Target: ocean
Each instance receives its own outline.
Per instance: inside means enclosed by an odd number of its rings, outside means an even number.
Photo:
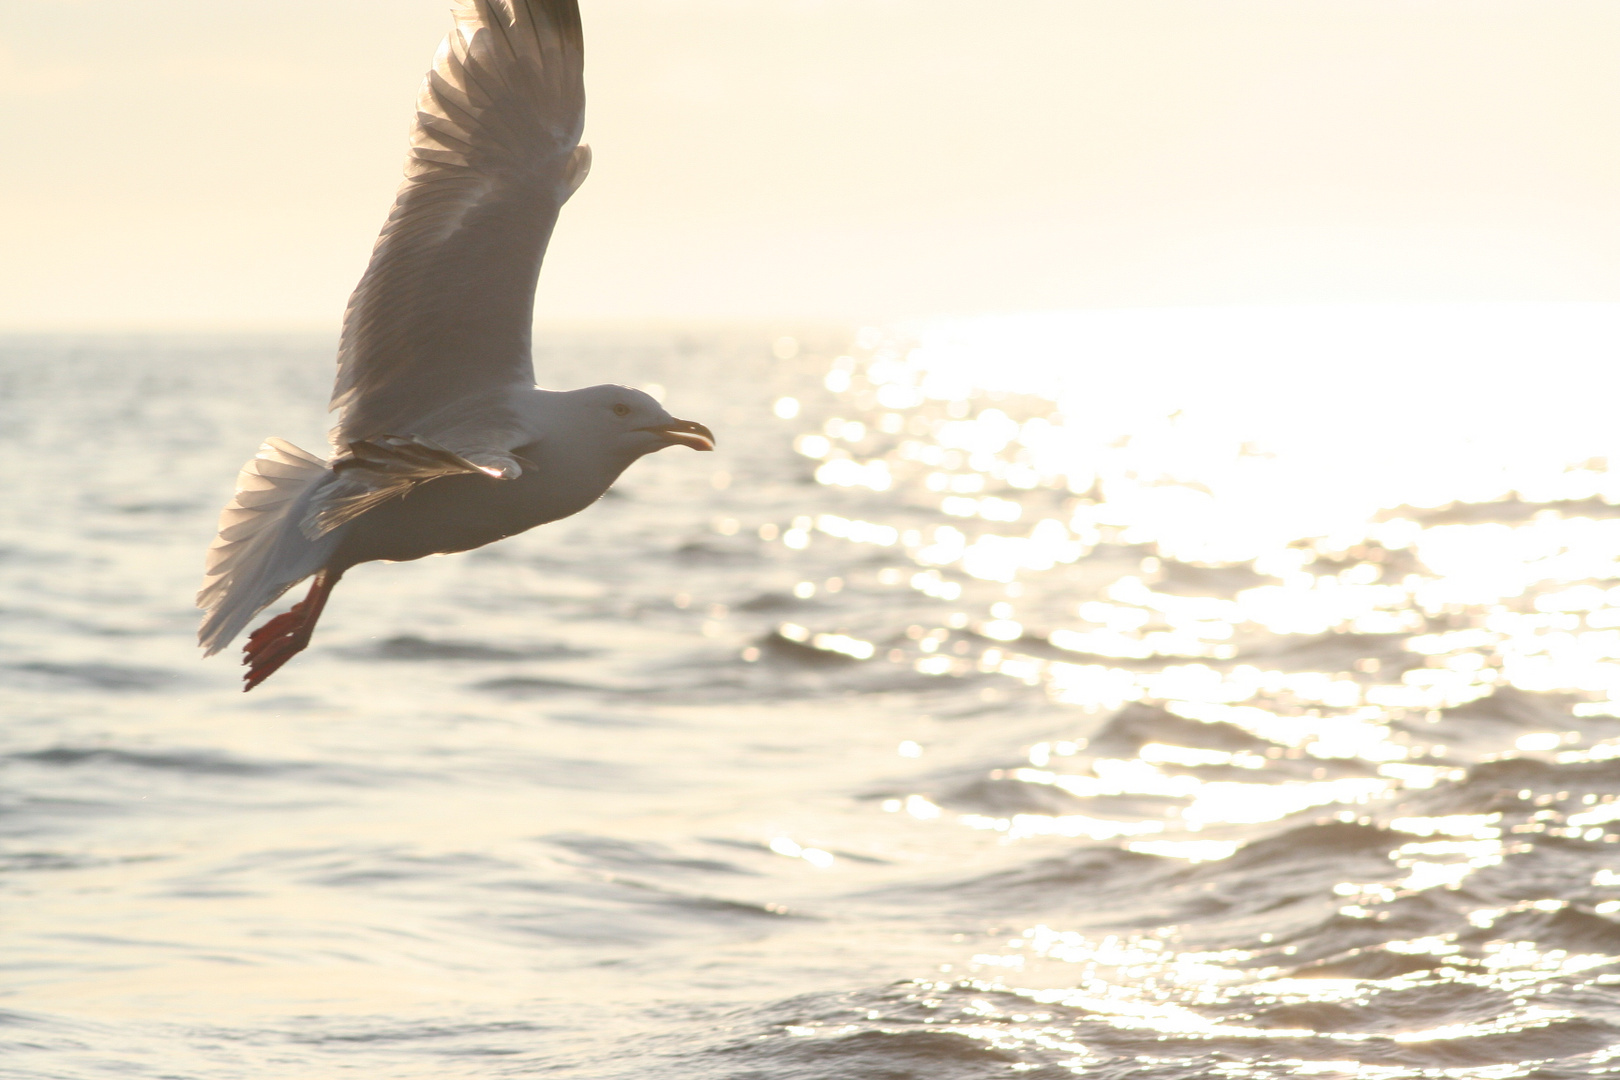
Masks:
[[[11,336],[0,340],[0,1078],[556,1077],[608,1080],[854,1080],[1582,1077],[1620,1075],[1620,308],[1600,304],[1084,312],[825,329],[694,326],[542,330],[535,355],[542,386],[618,381],[647,388],[718,435],[716,454],[671,449],[642,461],[586,513],[465,555],[357,567],[336,591],[311,648],[246,696],[232,656],[201,660],[193,644],[202,556],[239,467],[270,434],[323,453],[333,342],[314,336]]]

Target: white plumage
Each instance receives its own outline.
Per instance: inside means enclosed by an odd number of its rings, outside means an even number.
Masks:
[[[712,450],[714,437],[703,425],[674,418],[647,394],[614,385],[558,393],[535,387],[531,355],[533,299],[541,262],[559,211],[590,170],[590,150],[579,142],[584,118],[583,47],[577,0],[457,0],[451,28],[420,90],[403,184],[345,314],[331,407],[340,410],[329,463],[274,438],[243,469],[235,497],[222,515],[197,604],[206,611],[199,639],[209,655],[226,646],[263,608],[312,574],[316,579],[306,600],[254,632],[245,648],[249,690],[306,645],[331,588],[358,562],[466,550],[575,512],[594,502],[637,457],[675,443]]]
[[[203,586],[197,597],[197,605],[208,612],[198,636],[208,655],[213,655],[232,640],[262,608],[273,602],[291,587],[318,571],[336,541],[299,543],[298,522],[313,485],[330,474],[327,462],[281,439],[271,437],[241,470],[233,499],[221,513],[218,535],[207,553]]]

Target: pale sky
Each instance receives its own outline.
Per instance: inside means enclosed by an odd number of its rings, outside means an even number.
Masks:
[[[540,285],[539,314],[545,319],[649,318],[871,319],[1102,307],[1275,302],[1620,299],[1620,5],[1611,0],[665,0],[583,0],[593,174],[565,211]],[[0,96],[8,126],[0,166],[0,328],[335,328],[398,182],[415,89],[448,22],[445,0],[0,0]]]

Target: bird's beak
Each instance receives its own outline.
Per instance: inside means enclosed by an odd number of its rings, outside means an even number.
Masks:
[[[688,446],[699,451],[711,451],[715,449],[716,442],[711,430],[698,422],[676,419],[666,424],[640,429],[662,435],[671,442]]]

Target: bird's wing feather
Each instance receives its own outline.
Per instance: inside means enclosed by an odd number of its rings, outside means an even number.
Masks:
[[[336,480],[313,500],[299,527],[308,540],[317,539],[380,504],[405,493],[423,482],[453,475],[478,475],[496,479],[509,479],[521,473],[516,460],[508,454],[484,453],[471,460],[433,441],[420,437],[381,436],[374,440],[359,440],[349,445],[349,455],[332,463]]]
[[[529,441],[508,403],[513,388],[532,385],[531,332],[533,297],[542,258],[560,207],[584,179],[590,161],[588,148],[578,143],[583,124],[582,39],[577,0],[456,0],[453,24],[421,89],[403,184],[345,315],[332,407],[343,410],[332,439],[340,454],[359,441],[419,437],[480,462]]]

